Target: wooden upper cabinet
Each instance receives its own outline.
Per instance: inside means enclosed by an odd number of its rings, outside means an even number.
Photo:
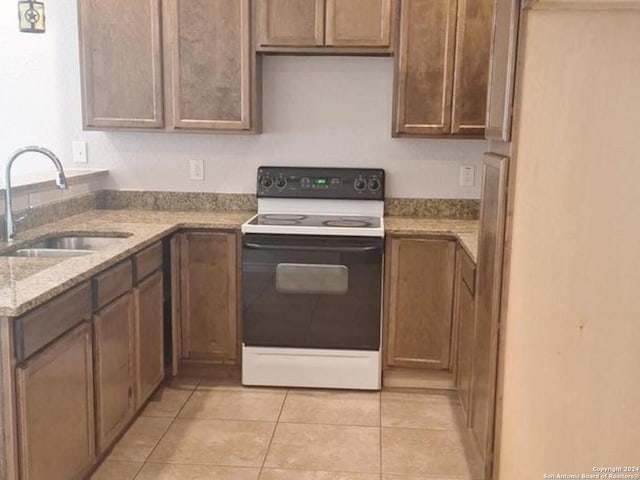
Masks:
[[[189,361],[235,365],[238,359],[237,314],[237,288],[236,237],[235,233],[219,232],[195,232],[182,234],[180,238],[181,331],[182,343],[181,354],[183,360]]]
[[[452,134],[483,136],[484,133],[486,112],[490,47],[490,38],[492,22],[493,0],[459,0],[458,5],[457,35],[455,56],[454,85],[452,108]]]
[[[133,2],[129,0],[79,0],[81,61],[84,126],[90,128],[129,127],[152,128],[162,128],[164,124],[161,40],[160,23],[160,0],[141,0]]]
[[[451,330],[453,310],[454,277],[456,242],[449,240],[418,238],[392,238],[387,243],[387,271],[385,281],[388,285],[386,306],[386,364],[390,366],[438,369],[448,369],[450,365]]]
[[[401,4],[400,41],[396,57],[396,88],[394,120],[394,135],[448,135],[451,130],[451,111],[453,80],[456,28],[456,16],[457,0],[403,0]]]
[[[392,15],[392,0],[327,0],[326,7],[326,36],[325,45],[335,47],[349,47],[353,46],[364,47],[389,47]]]
[[[258,42],[260,46],[322,46],[324,42],[324,0],[257,0]]]
[[[248,130],[251,126],[250,97],[251,93],[250,0],[168,0],[165,5],[169,28],[165,43],[168,49],[171,87],[169,96],[172,110],[172,126],[177,129],[220,130]]]
[[[483,136],[486,106],[492,4],[492,0],[402,0],[399,42],[396,64],[393,134],[397,136]]]
[[[506,142],[510,141],[517,48],[517,44],[520,4],[520,0],[495,0],[489,79],[485,136],[489,139],[500,140]]]
[[[86,477],[95,458],[93,383],[91,327],[85,322],[68,333],[16,369],[16,400],[18,413],[20,478],[24,480],[79,480]]]

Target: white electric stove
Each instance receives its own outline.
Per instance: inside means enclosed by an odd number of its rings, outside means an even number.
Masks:
[[[258,214],[243,225],[243,385],[364,389],[379,390],[381,383],[381,355],[382,274],[384,235],[384,171],[379,169],[260,167],[257,180]]]

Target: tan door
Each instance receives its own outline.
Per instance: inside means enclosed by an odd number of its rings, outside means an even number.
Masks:
[[[456,31],[456,12],[457,0],[401,0],[400,43],[395,59],[396,66],[393,133],[397,135],[448,135],[451,131],[451,109]]]
[[[29,360],[16,370],[17,403],[19,426],[19,457],[22,480],[81,480],[92,466],[95,456],[92,349],[90,324],[84,323]]]
[[[134,413],[135,407],[133,387],[134,367],[133,347],[134,323],[133,294],[128,293],[101,309],[94,317],[95,363],[98,451],[103,452],[110,444],[113,439],[120,433]]]
[[[184,233],[181,238],[181,314],[182,358],[190,361],[221,363],[232,365],[237,364],[237,317],[236,313],[237,291],[236,258],[236,234],[223,232],[219,233]]]
[[[454,241],[416,238],[391,238],[387,252],[390,257],[386,280],[389,284],[387,304],[387,365],[392,366],[438,369],[448,369],[450,365],[450,352],[453,303],[455,249],[456,245]]]
[[[260,46],[290,46],[294,47],[315,46],[322,46],[324,42],[324,12],[325,4],[324,0],[258,0],[257,5],[258,31],[258,42]]]
[[[484,172],[478,252],[476,306],[475,344],[474,348],[472,390],[472,431],[480,448],[480,452],[489,468],[493,450],[494,414],[496,386],[502,267],[506,210],[507,180],[508,158],[486,153],[484,161]]]
[[[251,76],[250,17],[249,0],[166,0],[164,11],[168,18],[169,31],[165,33],[171,84],[169,96],[172,110],[173,128],[180,129],[223,130],[248,130],[251,126],[250,98],[251,92]]]
[[[162,68],[160,26],[160,0],[141,0],[133,2],[129,0],[79,0],[80,40],[84,126],[89,127],[127,127],[160,128],[164,125]]]
[[[352,46],[365,47],[390,47],[392,10],[392,0],[327,0],[326,9],[326,45],[336,47],[348,47]]]
[[[458,0],[458,13],[456,47],[455,58],[452,118],[452,134],[483,136],[486,116],[486,111],[491,31],[492,23],[493,0]]]
[[[163,294],[163,276],[161,271],[157,271],[140,283],[135,289],[136,309],[135,340],[136,350],[136,400],[137,406],[141,406],[150,396],[164,378],[164,339]]]

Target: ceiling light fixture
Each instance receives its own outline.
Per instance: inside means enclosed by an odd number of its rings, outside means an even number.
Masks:
[[[18,7],[19,27],[21,32],[34,33],[45,33],[45,12],[44,3],[42,2],[32,0],[18,1]]]

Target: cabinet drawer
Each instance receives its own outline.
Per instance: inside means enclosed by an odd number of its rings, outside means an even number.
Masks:
[[[469,292],[473,295],[475,291],[475,276],[476,268],[475,264],[469,256],[465,251],[461,249],[461,255],[460,272],[462,280],[469,290]]]
[[[91,318],[91,293],[90,284],[86,282],[62,294],[51,301],[29,313],[17,319],[15,327],[16,349],[16,355],[19,362],[29,357],[34,353],[57,338],[62,334],[81,322]]]
[[[135,273],[135,282],[138,283],[157,269],[161,268],[163,259],[163,255],[162,242],[159,242],[134,255]]]
[[[132,264],[130,260],[127,260],[97,276],[93,279],[94,291],[94,309],[97,310],[128,291],[132,289]]]

